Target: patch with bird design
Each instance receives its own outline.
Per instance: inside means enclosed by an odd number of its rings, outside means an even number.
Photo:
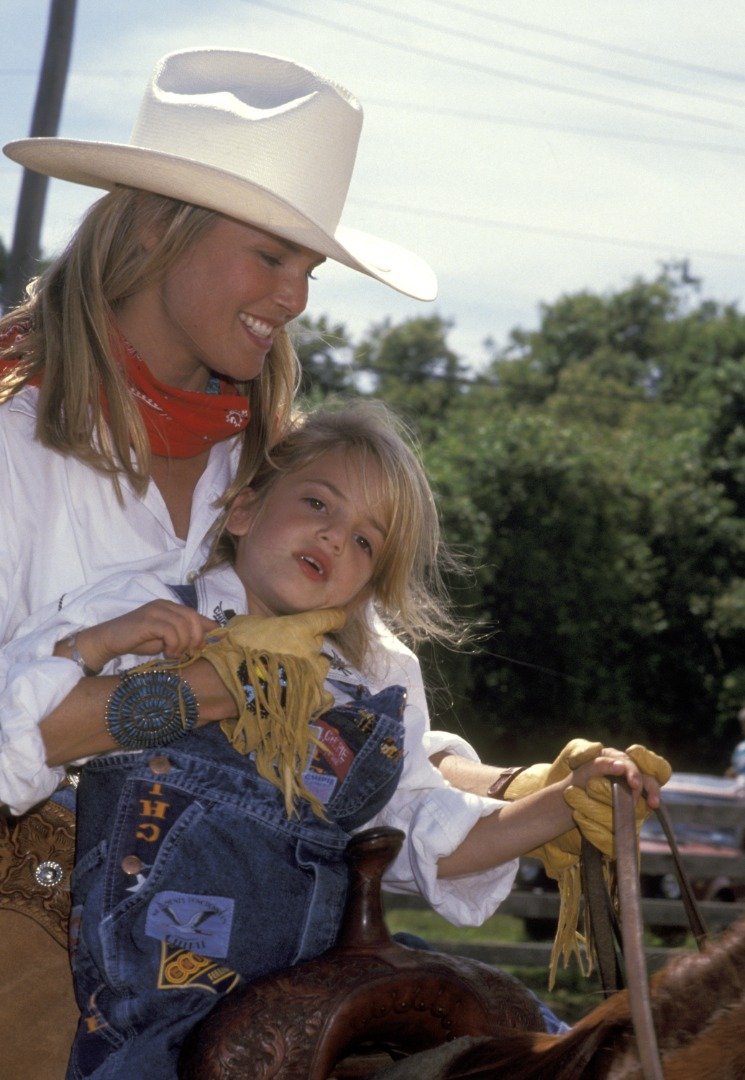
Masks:
[[[224,959],[228,954],[235,904],[233,899],[225,897],[177,892],[169,890],[157,893],[148,905],[145,928],[146,935],[174,946],[214,959]]]

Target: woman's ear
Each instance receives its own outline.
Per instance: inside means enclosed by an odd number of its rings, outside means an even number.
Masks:
[[[163,238],[164,230],[162,225],[152,222],[140,221],[137,227],[137,236],[143,250],[148,254],[152,253]]]
[[[235,536],[241,536],[246,535],[252,526],[255,514],[257,496],[251,488],[244,488],[234,499],[225,524],[226,531]]]

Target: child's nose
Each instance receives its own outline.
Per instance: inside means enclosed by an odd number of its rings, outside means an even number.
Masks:
[[[339,554],[343,551],[345,540],[344,530],[339,526],[327,525],[320,531],[320,538],[328,544],[335,553]]]

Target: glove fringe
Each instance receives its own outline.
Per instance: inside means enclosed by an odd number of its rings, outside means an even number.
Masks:
[[[582,893],[579,863],[575,862],[561,871],[557,877],[560,903],[556,932],[552,949],[549,968],[548,989],[553,990],[560,958],[564,969],[568,967],[572,957],[576,958],[581,973],[587,978],[593,971],[593,958],[588,946],[589,937],[578,930]],[[585,904],[585,917],[588,908]]]
[[[313,719],[333,704],[333,697],[317,685],[315,668],[302,657],[263,654],[260,650],[246,653],[246,676],[254,696],[252,705],[244,707],[238,718],[221,722],[221,728],[231,744],[238,752],[245,755],[254,752],[257,772],[282,792],[288,817],[294,813],[297,799],[307,799],[317,816],[324,817],[322,804],[305,786],[301,777],[317,741],[310,728]],[[244,700],[245,689],[236,678]],[[209,652],[205,652],[204,659],[211,660]]]
[[[194,654],[182,659],[147,661],[133,670],[138,671],[156,669],[183,670],[201,658],[209,661],[227,688],[237,707],[238,718],[220,721],[220,728],[236,751],[244,755],[254,753],[257,772],[282,792],[288,818],[295,815],[297,800],[306,799],[317,817],[325,819],[323,804],[303,783],[303,773],[318,742],[310,727],[315,718],[333,706],[334,696],[323,688],[330,661],[312,645],[316,636],[306,615],[285,618],[288,625],[287,651],[247,646],[233,630],[236,620],[210,634],[206,644]],[[297,655],[298,646],[308,646],[308,655]],[[328,612],[329,626],[333,617],[339,613]],[[277,625],[283,622],[278,618],[272,621]],[[251,616],[242,618],[244,625]]]

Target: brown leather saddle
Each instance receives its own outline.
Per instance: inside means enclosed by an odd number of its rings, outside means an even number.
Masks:
[[[182,1052],[179,1072],[180,1080],[322,1080],[372,1077],[385,1064],[463,1036],[496,1035],[505,1027],[541,1032],[543,1023],[534,997],[513,977],[477,961],[403,946],[390,937],[382,913],[381,880],[384,870],[400,849],[404,834],[388,827],[364,831],[351,839],[347,854],[351,865],[350,894],[338,944],[322,956],[246,986],[227,997],[193,1032]]]

